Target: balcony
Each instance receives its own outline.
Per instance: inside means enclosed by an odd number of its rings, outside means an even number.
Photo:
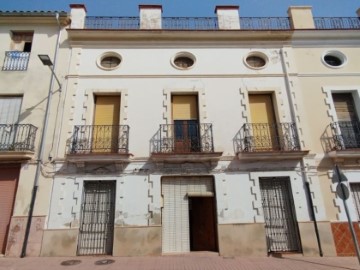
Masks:
[[[74,131],[69,143],[69,151],[67,157],[69,161],[77,163],[90,162],[103,162],[112,161],[116,163],[127,162],[130,155],[128,152],[129,130],[129,125],[80,125],[74,127]]]
[[[335,158],[360,158],[360,122],[356,121],[341,121],[339,122],[334,122],[330,124],[331,138],[331,142],[330,147],[329,156]]]
[[[245,123],[236,136],[234,142],[237,149],[238,158],[244,160],[266,160],[299,159],[308,153],[308,151],[301,151],[300,145],[295,123],[276,123],[272,124],[262,123]]]
[[[2,70],[5,71],[26,71],[28,66],[28,64],[30,57],[30,52],[12,51],[9,51],[5,52],[5,57],[3,66]]]
[[[214,150],[212,124],[206,123],[202,123],[200,124],[195,121],[188,121],[180,122],[179,123],[173,124],[161,124],[159,129],[151,141],[152,160],[164,162],[187,162],[218,161],[222,153],[216,152]]]
[[[34,148],[37,129],[38,128],[30,124],[0,124],[0,160],[24,160],[31,159],[34,153],[35,146]]]

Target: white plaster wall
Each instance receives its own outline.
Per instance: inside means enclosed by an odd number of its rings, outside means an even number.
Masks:
[[[101,48],[97,49],[84,47],[79,58],[80,65],[79,70],[79,75],[167,75],[178,75],[187,76],[205,74],[211,75],[214,74],[241,75],[248,74],[254,75],[265,74],[282,74],[282,68],[279,53],[280,50],[276,48],[266,48],[254,46],[248,46],[252,49],[246,48],[239,48],[240,44],[227,47],[206,45],[202,48],[185,45],[180,47],[171,44],[149,47],[149,44],[128,46],[130,45],[115,44],[114,47]],[[122,61],[120,65],[117,69],[110,71],[99,69],[96,63],[98,58],[104,53],[109,51],[119,53],[122,57]],[[193,67],[188,70],[178,70],[171,65],[171,59],[179,52],[185,51],[191,53],[195,56],[196,61]],[[244,62],[244,57],[254,51],[265,53],[269,60],[267,66],[263,69],[257,70],[247,68]]]
[[[215,177],[216,197],[217,205],[218,220],[218,224],[248,223],[253,223],[255,214],[254,213],[252,205],[254,198],[251,192],[251,184],[249,180],[249,174],[245,173],[233,174],[224,173],[222,174],[216,174]]]
[[[249,49],[237,48],[214,48],[210,46],[203,48],[180,47],[176,48],[143,48],[139,46],[127,47],[120,49],[105,48],[99,49],[84,48],[72,57],[78,60],[72,62],[72,65],[78,65],[78,69],[70,68],[70,70],[75,71],[79,77],[73,92],[68,94],[67,102],[73,103],[73,112],[68,114],[68,131],[67,138],[63,138],[61,149],[65,149],[65,139],[69,138],[74,125],[91,124],[93,116],[93,103],[89,102],[89,97],[95,93],[120,93],[122,98],[120,124],[130,126],[129,151],[136,157],[148,157],[150,152],[150,140],[156,133],[160,124],[171,123],[171,107],[166,93],[199,93],[199,110],[201,123],[213,123],[215,151],[224,152],[223,156],[234,156],[233,139],[244,122],[250,122],[247,96],[249,92],[253,93],[272,92],[276,95],[275,109],[279,122],[291,122],[289,107],[279,54],[279,50],[275,48],[268,49],[260,48]],[[119,53],[122,57],[122,62],[116,70],[108,71],[99,68],[96,63],[98,57],[109,50]],[[177,70],[171,64],[171,59],[178,51],[187,51],[193,53],[197,59],[194,67],[188,70]],[[259,71],[247,68],[244,63],[244,58],[250,51],[260,51],[266,54],[269,59],[267,66]]]

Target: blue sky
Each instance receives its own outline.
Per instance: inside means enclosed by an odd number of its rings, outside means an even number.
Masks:
[[[287,8],[291,5],[309,5],[313,7],[313,15],[319,17],[356,17],[356,11],[360,6],[360,0],[221,0],[140,0],[82,0],[84,1],[68,0],[0,0],[0,10],[4,11],[8,10],[27,11],[41,10],[60,11],[69,11],[69,3],[82,3],[86,5],[89,16],[138,16],[138,4],[159,4],[163,6],[163,17],[171,17],[214,16],[214,7],[217,5],[236,5],[240,6],[240,15],[244,17],[269,17],[274,16],[283,17],[287,16]]]

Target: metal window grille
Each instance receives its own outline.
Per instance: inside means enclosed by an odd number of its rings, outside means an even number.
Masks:
[[[81,216],[79,237],[78,246],[78,255],[111,255],[113,246],[114,215],[115,205],[115,181],[85,181],[84,186],[83,199],[81,209]]]
[[[269,252],[301,252],[301,247],[298,226],[296,219],[293,199],[291,193],[290,180],[286,177],[275,178],[260,178],[260,186],[265,223],[266,239]]]
[[[357,214],[358,219],[360,222],[360,183],[351,183],[350,185],[351,191],[355,206]]]

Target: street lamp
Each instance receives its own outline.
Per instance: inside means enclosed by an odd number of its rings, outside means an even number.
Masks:
[[[58,78],[55,73],[53,68],[53,64],[49,56],[50,55],[39,54],[38,56],[40,60],[43,64],[43,65],[48,66],[56,80],[59,85],[60,89],[61,92],[61,84]]]
[[[39,179],[41,168],[41,164],[43,159],[45,144],[45,140],[48,123],[52,95],[53,89],[53,79],[54,77],[59,85],[59,89],[61,92],[61,84],[59,80],[54,71],[53,67],[54,65],[48,55],[38,55],[39,58],[44,65],[49,67],[51,71],[53,76],[51,77],[50,84],[48,92],[47,102],[43,122],[43,129],[40,142],[38,156],[36,161],[37,163],[32,192],[27,223],[25,229],[24,241],[23,244],[20,256],[22,258],[26,256],[26,252],[27,246],[30,230],[35,202],[38,188],[39,186]],[[57,43],[59,43],[59,39]],[[55,58],[56,60],[56,53]]]

